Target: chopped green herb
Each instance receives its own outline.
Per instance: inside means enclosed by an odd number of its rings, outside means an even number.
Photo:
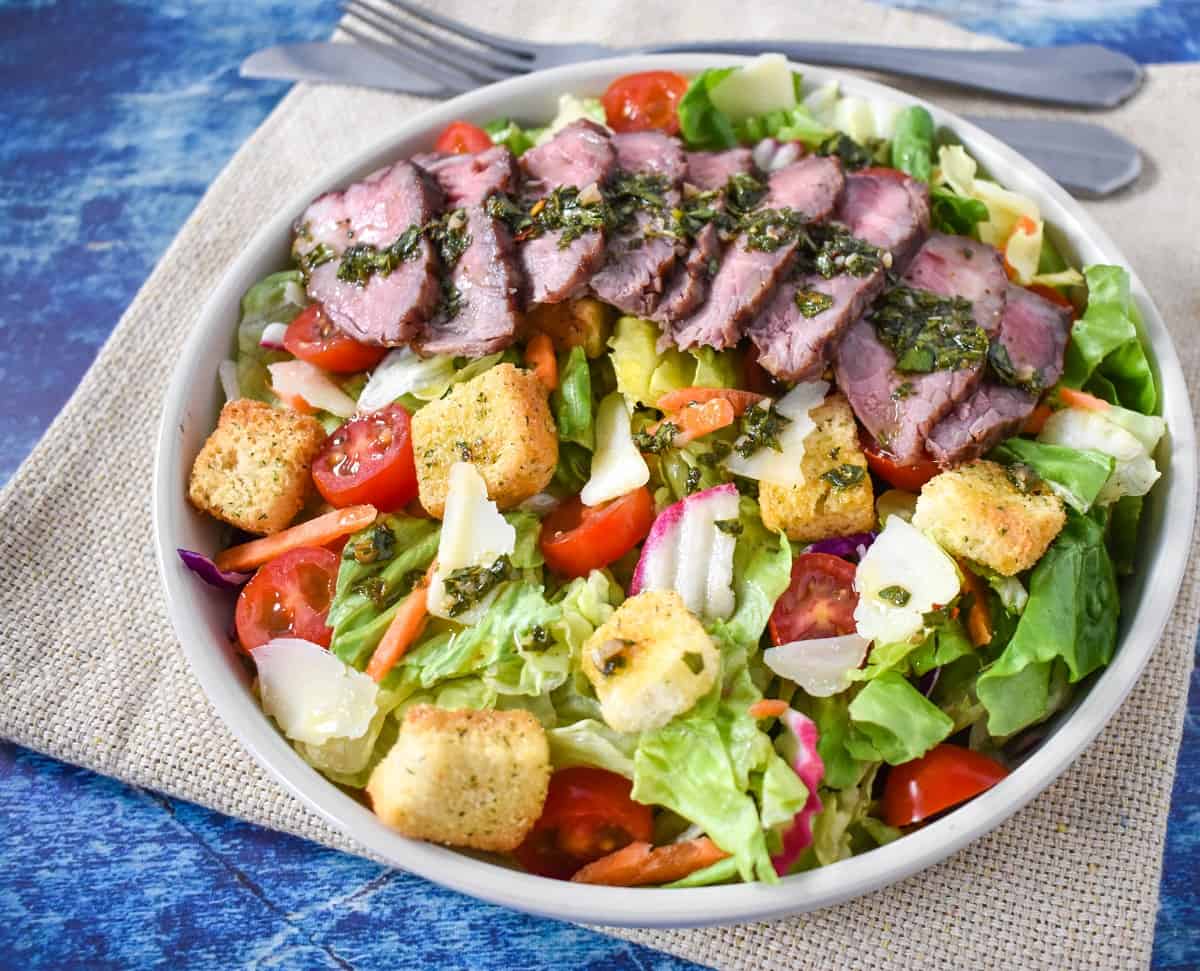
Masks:
[[[1044,379],[1040,370],[1028,367],[1019,369],[1015,367],[1005,346],[1000,340],[993,340],[989,347],[987,357],[988,365],[993,375],[1002,383],[1028,391],[1036,395],[1044,389]]]
[[[685,481],[685,486],[686,494],[691,495],[698,489],[701,479],[701,470],[697,467],[692,466],[688,470]]]
[[[784,246],[794,243],[804,235],[806,221],[803,214],[788,207],[777,209],[758,209],[744,216],[738,224],[745,240],[745,248],[752,251],[773,252]]]
[[[696,652],[689,651],[683,654],[682,659],[693,675],[700,675],[704,670],[704,659],[702,655]]]
[[[644,430],[636,433],[634,437],[635,444],[640,451],[651,454],[659,454],[672,445],[675,437],[679,430],[675,424],[669,421],[662,421],[653,435]]]
[[[1042,479],[1034,469],[1026,464],[1018,462],[1004,467],[1006,476],[1015,489],[1022,494],[1028,494],[1038,489],[1042,483]]]
[[[453,444],[460,457],[462,462],[472,462],[472,451],[469,444],[465,441],[459,440]]]
[[[893,400],[903,400],[911,396],[915,389],[911,381],[905,381],[896,387],[892,392],[890,396]]]
[[[728,442],[720,440],[716,440],[709,451],[699,454],[696,458],[697,462],[702,465],[708,467],[715,467],[731,454],[733,449],[732,445]]]
[[[380,249],[372,244],[358,243],[349,247],[343,252],[337,273],[338,279],[362,287],[376,274],[386,277],[403,262],[416,258],[420,252],[420,243],[426,227],[415,225],[409,227],[387,247]]]
[[[769,448],[778,452],[782,451],[778,436],[787,425],[791,423],[791,419],[779,413],[769,403],[765,405],[759,404],[746,410],[741,419],[741,437],[734,447],[743,458],[748,458],[762,448]]]
[[[315,268],[336,258],[336,253],[331,247],[324,243],[319,243],[298,258],[298,262],[303,273],[306,277]]]
[[[846,463],[830,469],[823,473],[819,478],[828,482],[836,489],[841,490],[855,486],[862,482],[865,476],[865,470],[862,466]]]
[[[879,590],[877,594],[878,598],[899,607],[903,607],[911,600],[911,593],[904,587],[897,585],[890,585]]]
[[[343,558],[352,559],[361,564],[367,564],[385,562],[393,558],[396,551],[396,537],[387,525],[379,523],[368,533],[347,544],[343,552]]]
[[[744,526],[740,519],[735,519],[717,520],[713,522],[717,529],[729,535],[737,536],[742,534],[744,530]]]
[[[860,278],[865,277],[890,264],[890,254],[856,237],[843,225],[836,223],[826,223],[810,227],[808,235],[799,249],[794,272],[801,274],[818,274],[827,279],[846,274]]]
[[[552,646],[552,639],[547,629],[543,625],[539,624],[532,627],[520,641],[520,645],[523,650],[536,653],[542,653]]]
[[[830,295],[812,289],[798,289],[794,296],[794,301],[801,314],[807,318],[815,317],[832,307],[835,302]]]
[[[498,585],[513,577],[514,571],[510,558],[506,555],[501,555],[488,567],[465,567],[454,570],[444,579],[444,589],[452,601],[448,612],[450,617],[458,616],[480,601]]]
[[[983,363],[988,351],[988,337],[973,319],[971,302],[960,297],[944,297],[929,291],[900,286],[887,291],[872,308],[871,318],[880,340],[896,354],[896,371],[916,373],[967,368]]]
[[[869,149],[842,132],[835,132],[819,144],[816,154],[824,156],[833,156],[839,159],[846,170],[855,170],[870,165],[874,159]]]

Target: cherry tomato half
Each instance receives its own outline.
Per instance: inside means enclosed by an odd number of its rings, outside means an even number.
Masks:
[[[617,132],[633,132],[651,130],[660,130],[668,134],[676,134],[679,130],[677,106],[689,86],[687,79],[676,73],[664,71],[650,71],[623,76],[612,82],[602,97],[608,126]]]
[[[339,564],[338,556],[330,550],[319,547],[301,547],[285,553],[261,567],[241,591],[235,608],[235,625],[239,641],[245,650],[252,650],[277,637],[298,637],[328,647],[333,631],[326,626],[327,613],[333,597]]]
[[[464,121],[454,121],[449,124],[438,137],[434,144],[435,151],[452,154],[471,154],[484,151],[492,147],[493,143],[490,136],[483,129]]]
[[[778,645],[851,633],[855,630],[854,611],[859,600],[853,586],[856,566],[834,555],[823,553],[803,553],[793,561],[790,585],[776,602],[768,625],[774,643]]]
[[[891,768],[885,783],[881,804],[883,820],[891,826],[900,827],[918,822],[969,799],[991,787],[1008,775],[1009,770],[991,758],[969,749],[950,744],[940,744],[918,759]]]
[[[653,499],[648,489],[641,487],[598,507],[585,507],[578,496],[566,501],[545,518],[540,535],[540,546],[546,562],[555,572],[570,578],[586,576],[591,570],[603,567],[625,555],[648,534],[654,519]]]
[[[289,324],[284,339],[284,347],[295,356],[327,371],[338,373],[353,373],[375,367],[389,349],[363,344],[342,333],[328,316],[321,304],[310,304]]]
[[[584,865],[636,841],[651,841],[653,834],[652,808],[636,802],[630,797],[632,782],[616,773],[589,767],[574,767],[556,771],[551,778],[542,814],[515,854],[525,868],[538,875],[567,879]]]
[[[887,482],[895,488],[914,493],[919,492],[922,486],[941,471],[937,464],[927,458],[908,465],[902,464],[872,441],[866,438],[864,433],[862,445],[870,471]]]
[[[392,404],[379,411],[354,417],[335,430],[323,443],[312,463],[312,475],[318,490],[328,503],[338,508],[367,503],[373,505],[381,512],[391,512],[411,502],[417,495],[417,482],[410,426],[410,416],[401,405]]]

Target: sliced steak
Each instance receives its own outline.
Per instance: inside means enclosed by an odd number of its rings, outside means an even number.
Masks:
[[[912,288],[927,290],[943,296],[960,296],[972,302],[975,320],[990,337],[996,334],[1004,311],[1008,280],[1001,257],[995,248],[965,237],[933,233],[920,248],[904,276],[904,283]]]
[[[674,327],[673,340],[681,350],[703,345],[723,349],[737,343],[743,328],[763,306],[786,269],[797,244],[795,237],[769,251],[751,247],[748,233],[743,233],[730,247],[712,281],[707,301],[700,309]],[[769,179],[767,195],[758,211],[789,209],[802,215],[808,222],[820,222],[831,214],[845,183],[840,165],[833,157],[809,156],[772,173]]]
[[[899,178],[868,173],[848,174],[844,193],[834,219],[845,224],[853,235],[891,253],[893,272],[902,272],[925,239],[929,231],[930,215],[928,188],[925,184],[905,176]]]
[[[514,340],[520,320],[518,305],[520,281],[512,239],[506,225],[490,216],[480,204],[465,207],[466,231],[470,241],[450,271],[441,303],[433,319],[426,324],[416,344],[423,354],[446,354],[478,357],[507,347]]]
[[[877,270],[866,277],[858,277],[845,274],[826,279],[820,275],[806,275],[795,281],[784,281],[747,329],[747,335],[758,350],[758,361],[769,373],[782,380],[797,381],[818,377],[829,364],[838,339],[853,322],[859,319],[882,290],[885,282],[885,271]],[[796,301],[798,297],[802,303],[813,293],[827,297],[833,302],[828,308],[807,316]]]
[[[580,120],[565,127],[547,143],[529,150],[521,158],[521,166],[529,182],[528,189],[541,196],[561,186],[573,186],[580,189],[605,183],[616,166],[616,154],[607,131],[593,122]],[[605,236],[599,231],[588,232],[563,245],[561,231],[554,231],[532,238],[520,244],[517,251],[526,282],[525,300],[528,305],[559,302],[580,295],[593,275],[603,263],[605,252]]]
[[[516,159],[505,146],[498,145],[477,154],[429,155],[416,157],[412,160],[433,176],[445,194],[447,207],[451,208],[483,203],[489,196],[499,192],[513,194],[518,188],[518,171]]]
[[[684,256],[678,260],[653,316],[659,322],[668,323],[682,319],[701,305],[707,295],[709,281],[719,263],[722,248],[716,227],[710,224],[703,227]],[[750,173],[754,167],[750,149],[737,148],[719,152],[688,152],[686,158],[686,183],[702,192],[722,191],[732,176]],[[723,199],[718,198],[714,203],[715,208],[723,208]]]
[[[882,447],[906,465],[924,458],[925,440],[935,425],[975,391],[983,377],[983,363],[952,370],[936,370],[925,373],[900,373],[895,370],[896,357],[877,335],[871,320],[862,318],[847,331],[837,350],[836,378],[861,423]],[[943,297],[962,297],[972,302],[972,317],[989,336],[998,333],[1008,283],[997,251],[967,238],[934,234],[922,245],[902,282],[907,286],[931,291]]]
[[[662,206],[658,212],[643,208],[634,213],[632,224],[611,236],[607,241],[605,265],[592,277],[591,288],[598,298],[628,313],[646,317],[656,308],[663,291],[664,279],[674,265],[678,256],[675,243],[671,238],[650,235],[646,232],[667,218],[680,202],[680,185],[685,173],[684,153],[678,140],[657,131],[614,135],[612,139],[617,155],[617,166],[621,173],[661,177],[663,181]],[[619,175],[615,187],[619,191],[621,180]]]
[[[434,249],[423,236],[414,240],[410,251],[386,273],[377,271],[356,282],[338,279],[339,263],[348,250],[377,251],[393,245],[409,228],[422,226],[442,209],[442,192],[418,167],[405,160],[372,173],[343,191],[328,193],[312,203],[298,221],[293,251],[299,262],[311,266],[306,289],[311,300],[321,302],[334,323],[349,335],[368,344],[395,345],[409,342],[432,312],[439,298],[438,265]]]
[[[1007,289],[1006,303],[996,343],[1005,350],[1003,360],[996,361],[997,346],[993,346],[993,370],[998,365],[1009,371],[1010,379],[1028,383],[1031,390],[1004,384],[990,374],[975,392],[934,427],[927,441],[928,451],[938,463],[946,467],[956,465],[984,454],[1001,441],[1019,432],[1036,406],[1038,389],[1052,386],[1061,375],[1065,348],[1069,334],[1070,318],[1066,310],[1021,287],[1010,284]]]

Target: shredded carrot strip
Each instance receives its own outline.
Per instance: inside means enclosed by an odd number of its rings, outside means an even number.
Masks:
[[[967,613],[966,628],[971,643],[977,647],[991,643],[994,633],[985,585],[980,578],[960,563],[960,571],[963,576],[963,585],[967,592],[972,595],[972,603]]]
[[[668,415],[663,421],[673,423],[679,430],[672,441],[675,446],[680,447],[694,440],[733,423],[736,417],[733,405],[725,399],[715,398],[705,403],[694,403]],[[661,422],[649,427],[648,431],[653,435],[661,426]]]
[[[748,713],[752,718],[759,719],[781,716],[789,707],[784,701],[777,699],[762,699],[749,706]]]
[[[255,569],[289,551],[300,547],[324,546],[345,535],[359,531],[374,522],[378,512],[374,506],[364,504],[336,510],[271,535],[223,551],[214,558],[219,570],[244,572]]]
[[[552,342],[549,336],[543,332],[539,332],[531,337],[526,346],[525,355],[525,361],[538,379],[548,390],[554,390],[558,384],[558,373],[557,362]]]
[[[719,389],[699,387],[687,387],[665,393],[655,402],[655,407],[667,413],[679,411],[691,405],[707,403],[715,399],[724,399],[732,405],[735,415],[740,417],[748,408],[764,400],[765,396],[754,392],[732,389]]]
[[[428,621],[428,587],[434,568],[432,564],[426,574],[400,604],[386,632],[374,651],[366,669],[366,674],[379,683],[420,637]]]
[[[314,414],[316,411],[301,395],[283,394],[272,388],[272,390],[284,405],[290,409],[299,413],[309,415]]]
[[[1026,421],[1022,429],[1024,433],[1035,435],[1040,433],[1046,421],[1053,412],[1049,406],[1044,404],[1039,404],[1034,410]]]
[[[1063,386],[1057,389],[1059,400],[1069,407],[1090,411],[1101,412],[1108,410],[1111,406],[1104,400],[1083,391]]]
[[[576,882],[614,886],[640,886],[670,883],[712,865],[729,856],[706,836],[657,848],[646,842],[636,842],[587,865],[573,875],[572,881]]]

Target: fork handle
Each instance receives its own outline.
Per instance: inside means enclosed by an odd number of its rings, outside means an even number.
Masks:
[[[644,49],[648,52],[677,53],[693,52],[753,55],[777,51],[796,61],[832,66],[852,67],[929,80],[1036,101],[1086,107],[1114,107],[1136,92],[1145,75],[1140,65],[1122,53],[1097,45],[1072,45],[1059,47],[982,50],[895,47],[883,45],[772,41],[752,42],[722,41],[655,45]]]

